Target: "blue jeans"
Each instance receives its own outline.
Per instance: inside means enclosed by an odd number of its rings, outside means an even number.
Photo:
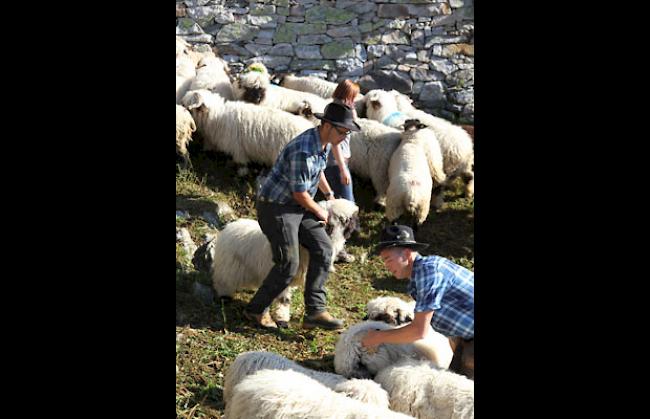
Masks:
[[[347,185],[342,184],[340,174],[339,168],[337,165],[333,165],[326,168],[324,172],[326,178],[335,195],[335,198],[343,198],[355,202],[353,193],[353,189],[352,178],[349,171],[347,167],[345,168],[350,178],[350,183]]]

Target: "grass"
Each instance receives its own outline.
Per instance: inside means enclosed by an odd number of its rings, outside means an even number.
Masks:
[[[176,377],[176,415],[180,418],[221,418],[224,410],[222,395],[224,375],[229,365],[239,353],[252,350],[274,351],[311,369],[333,372],[333,354],[338,332],[317,330],[307,331],[300,328],[304,307],[301,292],[295,292],[292,299],[292,315],[289,328],[278,331],[268,331],[253,327],[243,318],[242,309],[253,296],[252,290],[236,293],[231,300],[221,300],[207,305],[191,294],[194,281],[210,286],[210,278],[206,273],[195,271],[180,245],[176,245],[176,363],[178,370]],[[380,258],[368,255],[377,240],[384,224],[383,213],[373,208],[374,191],[370,182],[354,177],[354,191],[360,210],[361,232],[348,241],[347,250],[359,258],[363,255],[367,256],[365,263],[337,264],[337,272],[330,274],[326,287],[328,291],[328,309],[337,317],[343,318],[348,325],[363,321],[366,302],[374,297],[388,295],[411,299],[405,292],[407,283],[393,278],[384,268]],[[204,211],[215,212],[219,202],[226,202],[240,218],[256,218],[254,199],[256,174],[265,168],[255,165],[247,176],[237,176],[237,168],[227,156],[220,153],[202,152],[195,144],[190,149],[193,165],[192,171],[176,171],[176,210],[189,212],[190,219],[177,218],[176,227],[186,227],[197,245],[203,244],[203,235],[211,229],[208,223],[199,218]],[[421,253],[441,255],[473,270],[474,260],[474,219],[473,202],[462,197],[462,186],[459,181],[445,196],[446,206],[438,213],[432,213],[416,234],[418,241],[430,243],[430,247]]]

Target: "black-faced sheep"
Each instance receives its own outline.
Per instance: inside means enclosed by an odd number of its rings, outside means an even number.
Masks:
[[[212,272],[213,286],[219,296],[231,296],[237,291],[243,289],[258,289],[273,266],[271,246],[256,220],[241,219],[228,224],[215,239]],[[356,224],[359,208],[352,202],[344,199],[327,200],[318,203],[329,212],[328,233],[332,241],[333,254],[337,254],[345,245],[345,241],[351,233]],[[309,253],[301,246],[298,272],[290,284],[276,299],[276,308],[274,316],[277,323],[285,327],[290,318],[290,310],[291,296],[295,287],[304,284],[309,262]],[[333,260],[329,270],[334,271]]]
[[[312,124],[304,118],[279,110],[262,107],[239,101],[226,101],[220,95],[203,89],[194,91],[190,91],[182,98],[182,103],[192,114],[197,126],[197,130],[204,140],[204,149],[220,151],[231,155],[235,163],[245,165],[250,161],[272,166],[280,152],[293,138],[307,130],[313,128]]]
[[[403,216],[408,220],[402,224],[409,224],[415,229],[424,222],[428,215],[430,206],[433,185],[441,185],[446,179],[443,166],[443,160],[440,149],[434,133],[417,120],[405,120],[404,127],[400,144],[391,156],[388,173],[389,181],[386,202],[386,218],[392,222]]]

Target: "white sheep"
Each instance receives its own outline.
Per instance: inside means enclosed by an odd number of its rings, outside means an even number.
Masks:
[[[303,132],[314,127],[311,123],[305,119],[280,110],[262,107],[239,101],[226,101],[219,95],[201,88],[201,90],[190,91],[182,98],[182,103],[192,114],[197,126],[197,130],[204,140],[203,149],[220,151],[232,156],[235,163],[245,165],[251,161],[271,166],[275,163],[277,157],[286,144]]]
[[[474,159],[473,142],[469,133],[461,127],[453,124],[445,119],[437,117],[417,109],[411,104],[411,100],[393,89],[392,93],[398,110],[410,118],[417,119],[434,132],[439,143],[443,156],[443,161],[447,180],[446,185],[450,184],[456,177],[460,176],[465,184],[465,195],[469,198],[473,197],[474,191],[474,174],[473,169]],[[443,190],[441,189],[435,192],[436,198],[435,206],[439,208],[443,205]]]
[[[385,296],[377,297],[369,301],[366,305],[366,309],[367,315],[366,320],[377,321],[382,321],[386,323],[398,326],[399,325],[408,323],[412,321],[414,316],[415,301],[407,302],[397,297]]]
[[[388,220],[392,222],[404,215],[411,221],[409,222],[414,228],[425,221],[429,213],[433,184],[440,185],[447,179],[444,171],[442,154],[434,133],[416,120],[407,120],[404,124],[404,131],[401,138],[401,142],[391,157],[388,171],[389,183],[387,193],[385,214]]]
[[[334,366],[337,373],[349,378],[371,378],[379,371],[387,366],[394,364],[402,358],[424,359],[437,362],[437,359],[427,358],[436,352],[428,349],[423,350],[419,345],[409,344],[381,344],[374,348],[364,348],[360,342],[369,330],[383,330],[394,329],[395,327],[379,321],[366,321],[352,326],[340,335],[335,348]]]
[[[429,362],[405,359],[380,371],[374,378],[382,387],[388,391],[390,399],[390,409],[412,415],[420,419],[474,419],[474,382],[464,376],[445,370],[439,370]]]
[[[176,36],[176,55],[177,59],[180,55],[186,54],[186,51],[191,48],[189,43],[185,40],[182,38],[178,36]]]
[[[401,140],[401,132],[376,121],[363,118],[359,118],[355,121],[360,125],[361,131],[351,133],[350,140],[351,157],[349,161],[350,171],[358,176],[370,179],[376,192],[375,203],[384,206],[388,187],[388,168],[392,154],[399,145]]]
[[[368,118],[377,121],[394,128],[401,129],[404,123],[408,119],[410,119],[407,114],[399,111],[396,100],[396,95],[389,91],[378,89],[370,90],[365,96],[366,106],[366,114]]]
[[[231,401],[226,406],[223,418],[232,419],[266,418],[271,419],[306,418],[329,418],[333,419],[346,418],[382,419],[389,418],[407,418],[412,417],[347,397],[330,389],[312,378],[298,372],[290,370],[261,370],[247,377],[233,388]]]
[[[203,52],[199,51],[194,47],[182,38],[177,36],[176,39],[176,58],[183,55],[189,58],[193,63],[195,68],[203,57],[214,57],[216,56],[212,50],[204,51]]]
[[[290,89],[275,85],[270,82],[270,76],[265,66],[260,63],[254,63],[241,73],[238,78],[233,84],[233,94],[236,100],[247,102],[270,108],[283,110],[292,114],[309,116],[314,113],[323,113],[326,105],[332,101],[314,94]]]
[[[279,82],[278,84],[286,88],[315,94],[326,99],[331,98],[338,85],[337,83],[331,82],[318,77],[308,76],[300,77],[293,74],[286,74],[279,78]]]
[[[315,94],[325,99],[331,99],[334,92],[339,84],[332,82],[319,78],[320,77],[308,76],[300,77],[293,74],[285,74],[279,78],[279,85],[286,88]],[[365,113],[365,100],[363,94],[358,94],[355,100],[355,107],[358,116],[363,116]]]
[[[233,100],[232,86],[230,81],[228,64],[223,60],[215,56],[205,56],[198,62],[195,76],[188,90],[193,90],[206,89],[218,94],[227,100]]]
[[[176,152],[183,160],[183,164],[186,168],[191,165],[191,163],[187,149],[187,144],[191,141],[193,132],[196,131],[196,125],[189,111],[182,106],[176,104]]]
[[[192,60],[186,55],[181,55],[176,57],[176,104],[179,104],[182,98],[189,89],[193,79],[196,75],[195,66]]]
[[[408,302],[396,297],[384,296],[386,297],[378,297],[369,301],[366,306],[367,315],[365,319],[375,321],[382,321],[391,325],[400,325],[410,323],[415,317],[414,309],[415,307],[415,301]],[[413,343],[420,353],[425,354],[427,358],[440,368],[446,369],[450,366],[454,353],[450,339],[430,327],[425,337],[414,342]]]
[[[237,291],[243,289],[257,289],[261,285],[273,266],[272,253],[269,242],[256,220],[241,219],[228,224],[214,240],[214,256],[211,274],[214,288],[219,296],[231,296]],[[357,222],[359,207],[352,202],[344,199],[331,200],[318,202],[329,214],[327,230],[332,242],[333,255],[337,255],[345,245],[345,241],[349,236]],[[274,315],[276,322],[282,325],[287,325],[290,318],[291,295],[296,286],[304,285],[309,262],[309,252],[300,245],[299,266],[298,271],[291,283],[276,299],[276,308]],[[331,271],[335,270],[332,257]]]
[[[223,396],[225,404],[229,404],[234,387],[246,377],[262,369],[281,370],[291,370],[305,375],[314,379],[323,385],[337,392],[342,393],[354,399],[388,409],[389,402],[387,393],[378,383],[367,379],[348,379],[340,375],[306,368],[276,353],[259,351],[250,351],[238,355],[228,369],[224,379]]]

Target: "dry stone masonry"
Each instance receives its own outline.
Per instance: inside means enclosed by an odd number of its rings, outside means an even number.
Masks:
[[[347,77],[358,82],[364,91],[375,88],[395,89],[410,96],[419,108],[458,123],[474,123],[474,21],[473,0],[226,0],[176,0],[176,34],[193,44],[203,44],[225,59],[236,74],[252,62],[261,61],[272,73],[293,72],[298,75],[313,75],[334,81]]]

